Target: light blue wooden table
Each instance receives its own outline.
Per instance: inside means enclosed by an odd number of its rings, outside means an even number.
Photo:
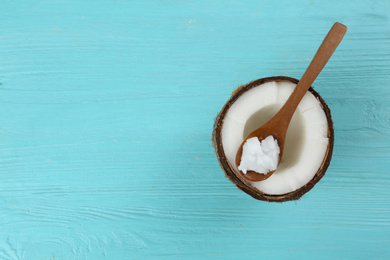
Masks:
[[[0,259],[56,260],[73,259],[390,259],[390,27],[390,1],[226,1],[69,1],[53,0],[21,1],[1,0],[0,9]],[[347,35],[314,85],[331,108],[335,129],[335,147],[331,164],[325,176],[315,188],[298,201],[280,204],[257,201],[239,190],[225,178],[217,162],[211,143],[213,120],[235,87],[261,77],[283,75],[297,78],[301,76],[329,28],[336,20],[349,26]]]

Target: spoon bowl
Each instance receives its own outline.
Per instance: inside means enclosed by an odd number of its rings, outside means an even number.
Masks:
[[[265,124],[248,135],[245,140],[240,146],[237,153],[236,158],[236,162],[237,168],[240,164],[243,150],[243,146],[245,143],[245,141],[251,138],[256,137],[261,141],[267,137],[271,135],[272,135],[277,142],[280,149],[278,165],[279,165],[282,157],[282,155],[284,148],[284,139],[282,135],[284,133],[280,133],[276,128],[269,127],[268,124]],[[251,181],[262,181],[270,177],[275,171],[275,170],[269,172],[265,174],[260,174],[254,171],[249,171],[245,174],[240,171],[243,177]]]

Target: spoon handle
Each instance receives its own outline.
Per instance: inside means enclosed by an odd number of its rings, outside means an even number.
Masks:
[[[279,118],[279,124],[281,129],[286,129],[286,132],[290,121],[295,111],[301,100],[312,84],[326,64],[334,52],[341,41],[347,30],[346,26],[340,23],[336,22],[332,27],[324,39],[307,69],[301,79],[298,83],[294,91],[281,109],[278,113],[281,116],[276,116],[273,118]]]

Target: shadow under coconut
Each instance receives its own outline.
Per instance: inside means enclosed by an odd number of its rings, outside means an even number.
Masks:
[[[294,114],[289,126],[287,133],[285,144],[284,152],[282,160],[278,168],[280,170],[294,166],[300,159],[301,152],[303,147],[305,131],[304,125],[301,113],[297,110]],[[243,140],[253,131],[267,122],[279,111],[283,104],[272,104],[261,109],[253,114],[247,121],[244,128],[243,135]]]

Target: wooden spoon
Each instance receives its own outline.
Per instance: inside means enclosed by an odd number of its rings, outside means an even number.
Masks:
[[[314,57],[295,89],[286,102],[276,115],[265,124],[248,135],[239,148],[236,157],[236,162],[237,168],[240,164],[244,144],[249,138],[256,137],[261,141],[271,134],[277,141],[280,148],[279,161],[279,165],[282,158],[287,130],[292,117],[296,109],[303,97],[326,64],[334,52],[341,41],[347,30],[346,26],[340,23],[336,22],[332,27],[326,36]],[[245,174],[241,171],[239,171],[243,177],[251,181],[261,181],[270,177],[275,171],[268,172],[267,174],[263,174],[253,171],[249,171]]]

